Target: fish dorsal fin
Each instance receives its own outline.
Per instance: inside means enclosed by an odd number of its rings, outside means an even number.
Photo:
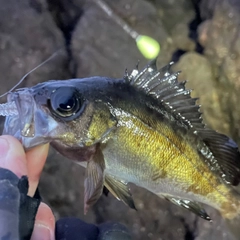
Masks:
[[[169,196],[164,196],[165,199],[173,203],[178,206],[182,207],[194,213],[200,217],[206,220],[211,221],[212,221],[208,214],[207,214],[205,210],[200,204],[196,202],[183,199],[171,197]]]
[[[105,179],[105,183],[104,183],[107,188],[118,200],[122,201],[131,208],[136,210],[134,202],[132,198],[131,192],[130,192],[129,188],[125,182],[121,181],[118,180],[111,176],[107,174],[106,173]]]
[[[156,59],[154,59],[140,72],[135,68],[130,75],[125,74],[125,79],[133,86],[158,100],[162,104],[164,104],[166,108],[168,108],[182,119],[186,123],[191,127],[195,127],[196,129],[205,127],[202,121],[201,114],[199,111],[199,105],[196,104],[196,98],[190,98],[191,90],[186,90],[185,85],[186,81],[178,82],[178,76],[180,72],[172,73],[171,74],[170,69],[173,64],[173,62],[158,70],[156,64]]]
[[[238,147],[236,143],[230,138],[222,134],[218,133],[215,131],[208,129],[201,129],[203,130],[198,130],[198,135],[202,138],[204,142],[208,147],[211,151],[214,158],[206,152],[206,156],[204,157],[209,158],[209,160],[213,163],[212,165],[213,167],[217,165],[219,169],[218,170],[220,173],[221,178],[228,184],[230,184],[234,186],[237,186],[240,182],[240,155]],[[218,163],[214,163],[214,159],[216,159]],[[204,156],[204,151],[202,153]]]

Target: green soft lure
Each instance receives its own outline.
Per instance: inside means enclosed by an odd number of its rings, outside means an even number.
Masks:
[[[139,50],[146,59],[152,59],[156,58],[159,55],[160,51],[160,44],[154,39],[148,36],[143,35],[139,35],[136,39],[136,43]]]

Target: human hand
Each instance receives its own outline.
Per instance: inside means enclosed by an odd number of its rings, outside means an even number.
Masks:
[[[48,152],[49,145],[48,144],[36,147],[32,149],[25,153],[23,148],[21,144],[18,140],[11,136],[0,136],[0,167],[11,170],[14,173],[20,178],[25,175],[28,176],[29,186],[28,195],[33,196],[37,188],[40,176],[45,163]],[[37,213],[33,232],[31,240],[54,240],[55,219],[51,210],[45,203],[41,203],[38,209]]]
[[[122,225],[118,223],[104,223],[98,226],[92,224],[88,224],[77,218],[64,218],[57,221],[55,229],[55,219],[51,210],[46,204],[42,203],[40,205],[35,219],[35,223],[31,240],[58,240],[62,239],[71,240],[77,240],[81,239],[92,240],[130,240],[131,237],[126,228]],[[33,196],[37,188],[40,176],[46,160],[49,146],[48,144],[36,147],[25,153],[23,148],[19,141],[10,136],[0,136],[0,168],[8,169],[15,173],[19,178],[24,175],[28,177],[29,184],[28,195]],[[0,197],[1,195],[1,184],[0,186]],[[1,215],[0,217],[0,224],[1,222]],[[3,220],[5,219],[3,215]]]

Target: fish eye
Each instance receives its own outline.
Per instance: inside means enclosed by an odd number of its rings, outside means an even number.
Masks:
[[[77,114],[81,109],[82,104],[80,103],[82,102],[80,97],[78,93],[75,88],[71,87],[68,88],[64,87],[56,89],[51,95],[50,100],[51,109],[53,110],[54,115],[56,115],[63,118],[68,118]]]

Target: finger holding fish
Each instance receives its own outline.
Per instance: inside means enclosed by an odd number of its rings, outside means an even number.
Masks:
[[[33,196],[36,190],[41,173],[46,160],[46,158],[48,151],[48,144],[46,145],[38,146],[26,153],[25,152],[20,142],[12,136],[5,135],[0,137],[0,150],[1,154],[0,163],[0,167],[8,169],[17,175],[19,178],[23,176],[28,176],[29,189],[28,194],[29,196]],[[45,203],[41,203],[38,210],[33,231],[32,240],[39,239],[39,235],[40,236],[47,240],[53,239],[54,235],[55,219],[51,210]]]

